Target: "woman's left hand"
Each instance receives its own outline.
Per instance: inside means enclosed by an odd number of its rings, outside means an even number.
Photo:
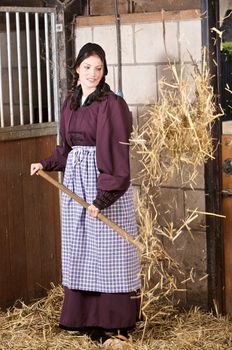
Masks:
[[[96,218],[97,218],[97,217],[100,212],[100,210],[92,204],[87,208],[88,212],[88,213],[91,217]]]

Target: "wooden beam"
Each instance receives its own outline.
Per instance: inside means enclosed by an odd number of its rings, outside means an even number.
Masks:
[[[58,127],[56,122],[50,122],[52,123],[47,123],[28,125],[10,127],[0,128],[0,141],[5,141],[21,139],[27,138],[44,136],[51,135],[57,135],[57,133]]]
[[[121,14],[120,17],[121,24],[133,23],[150,22],[162,21],[163,17],[165,21],[180,20],[185,20],[197,18],[201,17],[201,12],[198,8],[194,10],[172,11],[164,11],[163,14],[160,12],[141,13],[125,14]],[[110,25],[115,24],[115,17],[111,15],[106,16],[82,16],[76,17],[76,26],[84,26],[105,25]]]

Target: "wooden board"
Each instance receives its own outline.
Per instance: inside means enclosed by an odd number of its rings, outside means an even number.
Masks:
[[[227,217],[223,221],[224,248],[225,275],[225,311],[230,314],[232,314],[232,195],[231,197],[223,195],[222,202],[222,213]],[[222,138],[222,191],[225,191],[227,189],[232,189],[232,174],[226,174],[224,170],[223,170],[226,159],[232,158],[232,135],[223,135]]]
[[[96,0],[91,0],[90,3],[90,15],[103,15],[114,14],[114,0],[106,0],[102,1]],[[118,7],[119,13],[127,13],[128,11],[128,2],[124,0],[118,0]]]

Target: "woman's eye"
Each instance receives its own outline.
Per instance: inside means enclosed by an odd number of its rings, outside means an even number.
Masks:
[[[86,69],[87,69],[91,68],[88,66],[83,67]]]

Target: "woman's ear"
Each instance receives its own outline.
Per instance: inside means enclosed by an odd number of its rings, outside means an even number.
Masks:
[[[79,67],[77,67],[76,70],[77,74],[79,74]]]

